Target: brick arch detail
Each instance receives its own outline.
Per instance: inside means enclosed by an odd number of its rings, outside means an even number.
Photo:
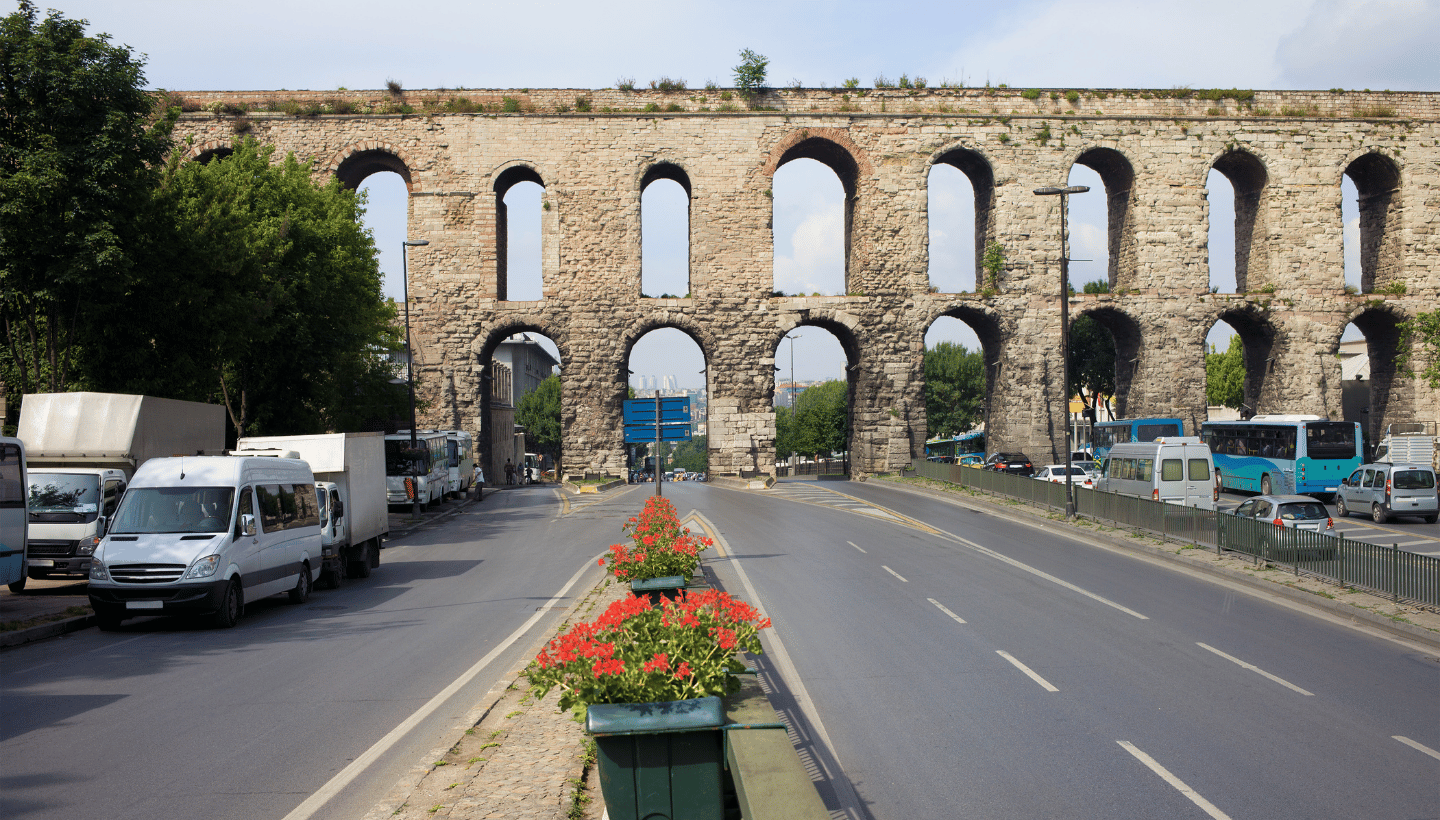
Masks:
[[[404,179],[408,191],[413,194],[424,190],[415,178],[414,171],[416,164],[412,157],[403,149],[388,141],[374,140],[363,140],[346,146],[333,153],[317,170],[322,176],[327,177],[337,174],[342,164],[354,155],[370,152],[386,153],[396,158],[404,169],[400,176]]]
[[[771,178],[778,169],[785,153],[801,143],[811,139],[823,139],[833,143],[848,153],[857,166],[857,177],[862,178],[873,176],[874,168],[867,152],[851,140],[847,129],[831,128],[816,128],[798,129],[789,133],[774,144],[762,168],[763,175]]]

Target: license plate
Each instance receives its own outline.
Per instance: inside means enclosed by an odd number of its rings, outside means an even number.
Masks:
[[[55,564],[53,560],[47,559],[27,559],[27,563],[29,566],[44,567],[53,567]]]
[[[135,610],[152,610],[163,609],[163,601],[127,601],[125,608]]]
[[[1324,489],[1328,492],[1336,492],[1338,491],[1338,487],[1327,487]]]

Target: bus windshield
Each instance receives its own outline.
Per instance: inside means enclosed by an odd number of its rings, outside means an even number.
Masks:
[[[1352,459],[1356,454],[1355,424],[1348,422],[1310,422],[1305,425],[1307,455],[1312,459],[1335,460]]]

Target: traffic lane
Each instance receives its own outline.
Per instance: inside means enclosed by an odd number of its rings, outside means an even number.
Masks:
[[[1434,679],[1418,673],[1430,667],[1413,665],[1416,657],[1430,657],[1437,653],[1397,644],[1279,602],[1264,599],[1235,586],[1189,572],[1154,559],[1096,547],[1070,537],[1069,527],[1042,520],[1025,522],[974,510],[943,500],[877,482],[851,487],[856,495],[984,546],[1178,630],[1198,630],[1197,641],[1236,640],[1246,645],[1256,641],[1265,656],[1282,658],[1286,669],[1323,664],[1328,674],[1345,676],[1344,691],[1361,693],[1374,684],[1372,671],[1388,679],[1410,681],[1410,697],[1350,698],[1351,708],[1363,710],[1378,721],[1403,720],[1419,705],[1429,705],[1429,699],[1417,697]],[[1323,628],[1326,641],[1338,649],[1329,657],[1317,656],[1309,645],[1292,637],[1299,630]],[[1356,663],[1334,664],[1334,658],[1356,659]]]
[[[602,547],[587,531],[591,523],[558,520],[555,496],[549,493],[489,507],[479,516],[462,515],[392,543],[372,578],[316,595],[305,608],[263,601],[233,630],[216,631],[169,619],[149,619],[112,634],[87,631],[67,640],[48,642],[24,669],[6,659],[5,725],[17,727],[2,747],[16,788],[5,791],[23,816],[187,817],[198,811],[214,817],[283,816],[473,664],[529,617],[581,566],[590,566]],[[433,748],[504,672],[522,660],[524,640],[495,662],[317,816],[360,817],[415,761]],[[556,626],[560,612],[549,613],[531,634]],[[21,722],[19,707],[36,716]],[[600,569],[586,570],[598,581]]]
[[[1336,503],[1325,503],[1328,515],[1333,519],[1336,534],[1342,534],[1347,538],[1385,546],[1395,546],[1407,551],[1440,557],[1440,521],[1428,525],[1419,516],[1393,516],[1383,525],[1367,520],[1368,514],[1340,517]],[[1255,494],[1223,491],[1217,503],[1217,508],[1228,513]]]
[[[1119,757],[1118,769],[1105,775],[1104,781],[1092,780],[1100,774],[1082,766],[1076,781],[1070,780],[1076,762],[1097,753],[1086,744],[1071,746],[1045,726],[1028,729],[1044,740],[1039,751],[1024,744],[1007,754],[997,754],[1005,763],[989,768],[986,761],[998,759],[992,739],[1025,732],[1027,728],[1001,723],[986,725],[980,716],[1015,712],[1004,698],[994,703],[976,702],[976,710],[959,709],[943,688],[932,697],[910,697],[905,689],[924,688],[924,680],[972,681],[990,679],[1010,673],[1012,678],[1004,687],[1023,690],[1031,684],[1017,672],[996,669],[1005,664],[992,653],[995,643],[988,643],[978,653],[977,667],[960,662],[951,670],[934,658],[948,656],[935,647],[962,640],[968,627],[957,624],[951,615],[927,602],[921,605],[927,611],[910,613],[883,629],[883,614],[862,606],[876,599],[892,605],[893,591],[908,583],[922,588],[926,582],[946,578],[948,573],[936,571],[932,555],[916,558],[922,565],[912,570],[903,562],[905,550],[914,551],[913,542],[884,532],[865,554],[850,546],[837,546],[824,562],[808,562],[804,570],[793,574],[768,565],[761,571],[747,570],[758,587],[774,578],[782,598],[762,591],[761,596],[772,618],[779,616],[776,629],[790,630],[796,618],[813,617],[813,629],[821,632],[834,625],[843,625],[843,629],[832,629],[824,650],[817,655],[807,651],[815,642],[786,639],[808,684],[814,676],[817,682],[810,690],[819,702],[835,698],[834,690],[850,691],[839,713],[846,715],[842,729],[832,729],[832,735],[846,736],[855,718],[862,719],[881,711],[885,720],[855,731],[859,742],[840,754],[848,773],[852,773],[851,760],[869,755],[873,738],[887,738],[879,742],[886,753],[881,765],[893,764],[883,777],[869,777],[866,766],[853,773],[862,793],[878,805],[887,803],[887,797],[874,795],[873,784],[892,780],[922,769],[926,754],[918,760],[906,760],[903,750],[891,746],[906,736],[924,737],[937,732],[939,718],[955,721],[963,714],[965,725],[981,728],[970,733],[986,757],[966,765],[967,774],[984,770],[975,782],[984,782],[987,777],[1014,787],[1013,774],[1017,766],[1025,766],[1027,790],[1034,779],[1030,773],[1037,767],[1044,771],[1045,783],[1057,786],[1056,795],[1085,793],[1088,783],[1126,784],[1136,762],[1126,754]],[[1078,657],[1054,662],[1054,668],[1068,670],[1100,670],[1097,683],[1084,685],[1085,673],[1066,672],[1077,679],[1068,685],[1082,693],[1091,689],[1101,695],[1118,690],[1110,670],[1125,668],[1125,654],[1115,658],[1105,657],[1104,650],[1112,640],[1128,646],[1139,642],[1136,637],[1116,637],[1113,623],[1099,632],[1107,637],[1095,648],[1080,635],[1067,634],[1066,624],[1080,623],[1086,611],[1063,608],[1056,618],[1037,619],[1034,614],[1054,607],[1055,593],[1045,589],[1024,590],[1037,582],[1032,578],[1022,578],[1021,593],[1015,594],[1004,586],[1006,578],[996,578],[983,567],[967,566],[961,575],[972,575],[973,584],[962,581],[940,583],[935,596],[953,595],[963,587],[962,601],[953,601],[955,612],[981,613],[973,634],[987,634],[1008,624],[1044,623],[1037,633],[1040,637],[1060,635],[1054,646],[1032,645],[1037,638],[1018,635],[1004,640],[1015,649],[1014,657],[1057,658],[1070,646],[1085,647]],[[835,590],[806,603],[794,616],[787,614],[788,606],[784,598],[833,566],[845,566],[836,572],[847,577]],[[969,798],[972,806],[986,806],[990,812],[1003,808],[1013,814],[1034,813],[1038,809],[1053,810],[1056,804],[1047,796],[1034,805],[1008,796],[1004,805],[996,804],[988,791],[980,790]],[[838,591],[854,584],[849,579],[862,555],[870,554],[877,561],[888,560],[894,565],[877,563],[865,596],[848,595]],[[902,794],[903,803],[892,806],[893,811],[923,813],[893,816],[921,816],[947,805],[956,795],[940,792],[937,802],[917,803],[917,797]],[[917,627],[929,620],[960,631],[954,634],[934,636]],[[1156,711],[1160,715],[1171,697],[1171,684],[1168,680],[1152,687],[1161,693]],[[835,652],[834,645],[842,631],[847,638],[853,635],[856,652]],[[901,792],[933,793],[923,778],[911,784]],[[831,539],[850,534],[862,525],[856,522],[828,535]],[[1121,624],[1135,623],[1130,629],[1151,630],[1151,626],[1122,614]],[[1207,708],[1194,721],[1203,727],[1213,722],[1210,712],[1219,707]],[[899,709],[877,709],[875,704],[898,698],[904,701]],[[1131,677],[1142,679],[1155,664],[1147,659]],[[947,749],[933,752],[948,760],[965,749]],[[1082,722],[1081,717],[1065,715],[1055,719],[1072,726]],[[819,535],[823,529],[814,522],[806,521],[805,533]],[[1203,687],[1188,700],[1203,704],[1203,694],[1216,687]],[[1126,691],[1118,700],[1121,712],[1134,696]],[[1272,755],[1261,746],[1252,756],[1262,760]],[[964,737],[963,727],[956,725],[945,734]],[[1247,773],[1243,766],[1231,773],[1246,780]],[[1214,766],[1205,754],[1195,765]],[[1152,795],[1142,789],[1146,796],[1139,809],[1149,806]],[[910,701],[931,707],[912,711]],[[1099,802],[1096,816],[1110,811]],[[747,520],[764,516],[747,516],[733,523],[740,525]],[[752,537],[765,538],[765,529],[754,532]],[[1094,710],[1087,705],[1079,714],[1087,715]],[[1202,650],[1192,649],[1186,655],[1204,654]],[[1217,782],[1216,789],[1229,789],[1224,782]],[[1289,802],[1305,802],[1302,794]],[[739,538],[727,535],[734,547]],[[792,549],[801,546],[801,539],[795,539]],[[893,690],[896,683],[903,684],[898,694]],[[876,816],[892,816],[887,812],[877,811]],[[1037,684],[1032,695],[1044,691]],[[907,569],[916,580],[905,577]],[[841,600],[848,602],[842,606],[833,606]],[[1143,727],[1126,726],[1139,732]],[[972,652],[954,656],[967,658]],[[1146,816],[1146,811],[1138,811],[1137,816]],[[832,707],[822,705],[822,713]],[[1232,749],[1228,756],[1238,757]],[[1004,590],[992,595],[990,590]],[[901,544],[903,549],[889,548]],[[1147,731],[1139,736],[1151,737]],[[936,783],[949,782],[943,778]]]

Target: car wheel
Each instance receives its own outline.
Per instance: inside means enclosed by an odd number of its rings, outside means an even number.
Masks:
[[[95,611],[96,619],[96,624],[99,630],[109,632],[118,630],[122,623],[124,618],[117,613],[108,609],[100,609]]]
[[[220,606],[212,617],[212,624],[217,628],[232,628],[237,624],[243,612],[243,600],[238,578],[232,578],[226,587]]]
[[[371,559],[370,554],[371,548],[368,544],[358,551],[358,556],[348,561],[348,573],[350,578],[361,579],[370,577],[371,573]]]
[[[341,569],[335,568],[329,568],[322,571],[320,582],[321,587],[327,589],[336,589],[340,588],[344,574]]]
[[[1261,483],[1261,495],[1270,495],[1272,487],[1269,474],[1262,476]]]
[[[1382,505],[1378,503],[1374,503],[1372,506],[1372,518],[1375,523],[1382,524],[1387,523],[1388,517]]]
[[[311,592],[311,568],[307,562],[302,564],[296,585],[289,593],[289,603],[298,605],[307,602]]]
[[[38,569],[27,569],[26,574],[30,579],[36,580],[40,580],[48,578],[49,574],[47,571]]]
[[[1338,495],[1336,499],[1337,512],[1338,517],[1345,518],[1349,516],[1350,512],[1347,506],[1343,495]]]

